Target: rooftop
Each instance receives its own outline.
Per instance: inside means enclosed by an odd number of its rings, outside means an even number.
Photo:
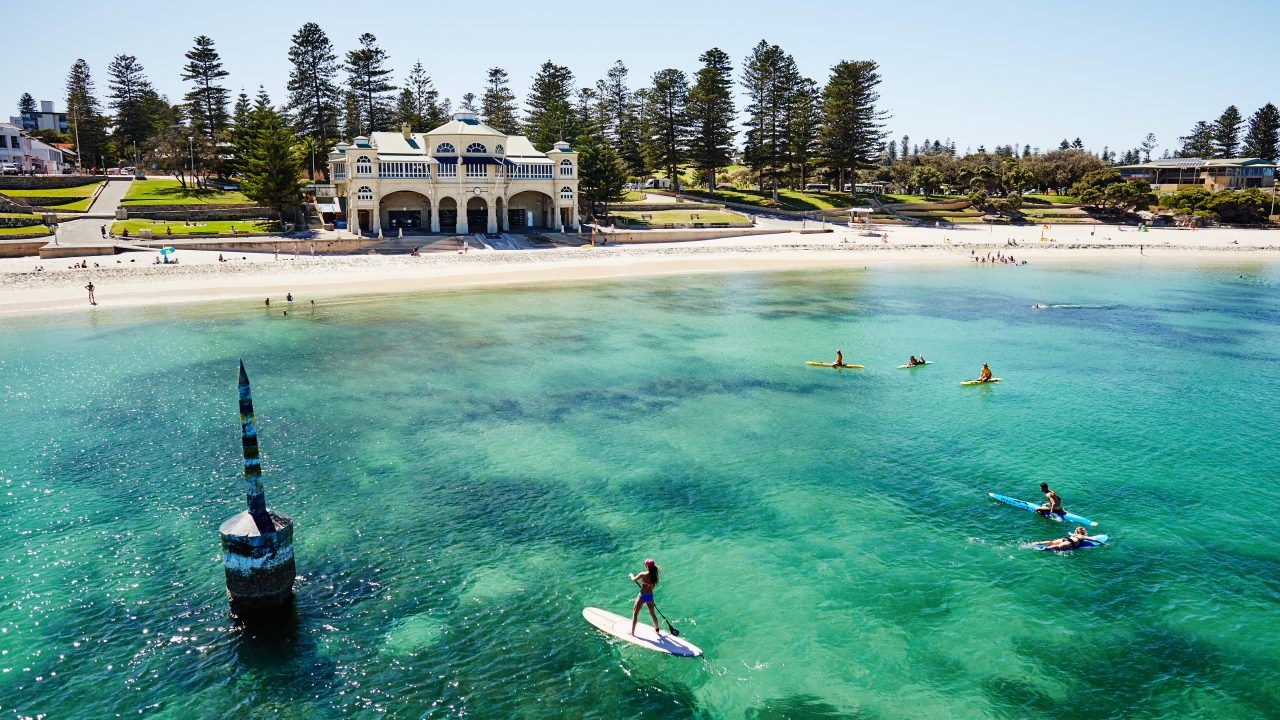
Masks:
[[[1204,167],[1242,167],[1246,166],[1259,167],[1274,167],[1276,165],[1260,158],[1227,158],[1215,159],[1193,158],[1166,158],[1128,165],[1116,166],[1116,169],[1186,169]]]

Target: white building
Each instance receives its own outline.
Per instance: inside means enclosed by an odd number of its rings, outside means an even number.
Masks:
[[[10,122],[21,127],[28,132],[44,129],[52,130],[63,133],[67,133],[69,129],[66,113],[54,112],[53,101],[39,101],[40,110],[36,112],[24,112],[17,116],[10,116]]]
[[[63,151],[40,140],[29,136],[17,125],[0,123],[0,163],[13,163],[25,174],[33,173],[40,174],[62,174],[68,167]]]
[[[349,146],[340,142],[329,155],[331,178],[339,196],[345,196],[348,225],[352,231],[385,232],[404,229],[450,234],[491,233],[541,228],[558,231],[578,229],[578,154],[562,141],[546,154],[535,149],[525,136],[505,134],[480,122],[473,113],[456,113],[451,121],[426,133],[397,132],[375,132],[369,137],[356,137]]]

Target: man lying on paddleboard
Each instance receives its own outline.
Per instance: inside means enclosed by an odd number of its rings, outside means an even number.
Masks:
[[[1089,536],[1085,528],[1081,526],[1077,526],[1068,536],[1064,538],[1040,542],[1035,544],[1045,550],[1072,550],[1081,547],[1085,541],[1101,542],[1100,539]]]
[[[1047,483],[1040,483],[1040,490],[1045,494],[1047,502],[1039,507],[1036,512],[1046,516],[1053,515],[1057,515],[1061,516],[1065,514],[1060,497],[1048,487]]]
[[[645,572],[630,575],[631,581],[640,583],[640,591],[633,608],[633,614],[631,634],[634,635],[639,613],[642,605],[647,605],[652,619],[655,631],[661,638],[661,633],[658,619],[655,610],[653,595],[654,589],[659,580],[659,569],[653,559],[646,559],[644,563],[646,568]]]

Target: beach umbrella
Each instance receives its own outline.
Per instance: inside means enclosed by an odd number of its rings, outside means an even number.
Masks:
[[[169,246],[161,248],[160,253],[163,255],[168,255],[176,252],[175,248]]]

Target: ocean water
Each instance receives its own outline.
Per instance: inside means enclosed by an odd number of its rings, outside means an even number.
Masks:
[[[870,270],[707,275],[295,303],[287,316],[251,301],[7,318],[0,327],[0,717],[31,718],[827,718],[1267,718],[1280,706],[1280,553],[1276,544],[1280,267],[1240,264]],[[242,357],[253,383],[269,506],[295,517],[299,577],[294,618],[264,628],[233,623],[225,601],[217,526],[243,507],[234,371]],[[663,568],[657,604],[706,657],[688,660],[659,655],[604,637],[581,619],[585,605],[627,613],[636,590],[627,577],[648,556]],[[1062,554],[1035,552],[1028,543],[1063,535],[1070,527],[989,501],[989,490],[1035,500],[1042,480],[1114,540],[1104,548]],[[865,371],[805,367],[839,349]],[[960,388],[985,362],[1004,383]],[[914,352],[936,363],[913,371],[894,368]]]

